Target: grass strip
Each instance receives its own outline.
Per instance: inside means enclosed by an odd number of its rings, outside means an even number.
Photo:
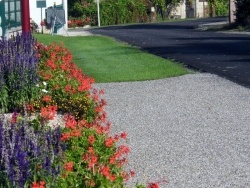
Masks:
[[[63,43],[71,52],[73,56],[73,59],[76,65],[83,70],[84,74],[88,75],[94,78],[97,83],[113,82],[136,81],[151,80],[172,77],[183,75],[189,73],[189,72],[184,66],[148,53],[142,52],[138,48],[132,47],[124,43],[116,41],[110,37],[98,36],[83,36],[67,37],[55,35],[37,34],[35,36],[40,43],[49,44],[53,42],[58,43]]]

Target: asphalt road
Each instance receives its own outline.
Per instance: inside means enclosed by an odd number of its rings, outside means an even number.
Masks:
[[[94,34],[99,34],[113,37],[118,40],[126,42],[134,46],[140,47],[143,50],[156,55],[169,59],[173,59],[178,62],[182,63],[189,67],[203,72],[207,72],[218,75],[244,86],[250,88],[250,35],[238,34],[231,34],[212,31],[205,31],[197,30],[197,27],[201,24],[226,21],[226,18],[219,17],[221,18],[209,18],[177,22],[143,24],[141,24],[122,26],[113,26],[90,29],[89,31]]]

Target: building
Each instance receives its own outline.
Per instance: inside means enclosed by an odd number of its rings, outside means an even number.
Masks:
[[[22,30],[21,25],[21,1],[23,0],[0,0],[0,36],[4,36],[8,38],[11,35],[15,35],[17,31],[18,32]],[[49,7],[54,7],[54,3],[57,7],[62,7],[64,14],[64,21],[63,27],[57,30],[57,34],[64,34],[67,30],[67,16],[68,18],[67,11],[67,0],[52,0],[54,1],[48,0],[29,0],[30,12],[30,17],[38,26],[38,31],[42,32],[41,21],[46,18],[45,10]]]
[[[56,11],[50,16],[52,17],[56,16],[57,21],[62,22],[65,20],[65,22],[64,27],[57,30],[57,34],[65,34],[68,28],[67,27],[68,10],[67,5],[68,0],[29,0],[30,4],[30,17],[34,23],[35,22],[39,27],[37,31],[42,32],[42,28],[41,23],[45,18],[46,20],[46,11],[50,6],[50,8],[54,7],[54,3],[56,6],[56,7],[60,7],[63,8],[64,18],[63,18],[57,14],[59,14],[59,11],[56,10],[58,9],[53,9]],[[45,7],[38,6],[40,5],[44,5],[45,3]],[[48,32],[52,32],[52,30],[48,30],[50,31],[45,31]]]
[[[172,16],[174,17],[183,19],[184,18],[196,18],[207,17],[208,15],[208,4],[207,0],[184,0],[181,4],[172,11]]]
[[[20,31],[21,29],[21,13],[20,0],[0,0],[0,36],[5,36],[7,32],[8,33],[13,33],[16,31]]]

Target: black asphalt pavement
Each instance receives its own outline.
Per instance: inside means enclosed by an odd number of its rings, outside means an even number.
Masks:
[[[115,38],[118,40],[126,42],[134,46],[140,47],[143,50],[156,55],[169,59],[173,59],[178,62],[182,63],[189,67],[193,68],[200,71],[207,72],[218,75],[244,86],[250,88],[250,35],[240,34],[231,34],[212,31],[205,31],[197,30],[197,27],[201,24],[226,21],[226,18],[220,17],[218,18],[207,18],[203,19],[173,22],[142,24],[138,24],[123,26],[113,26],[90,29],[90,33],[110,36]]]

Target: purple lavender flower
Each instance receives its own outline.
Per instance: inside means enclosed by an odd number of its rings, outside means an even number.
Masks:
[[[59,154],[62,149],[60,147],[60,129],[53,130],[44,128],[38,132],[35,132],[34,128],[25,120],[14,123],[9,122],[0,117],[0,171],[1,169],[0,175],[2,180],[0,180],[0,187],[6,187],[7,183],[13,187],[18,187],[23,188],[26,182],[31,182],[38,170],[41,175],[53,177],[55,179],[58,175],[60,171],[60,166],[55,162],[59,160],[60,156]],[[57,149],[58,151],[56,156],[54,149],[53,143],[58,143]],[[41,169],[36,169],[40,164],[43,168]]]
[[[22,104],[28,101],[33,98],[36,98],[38,94],[38,88],[36,92],[34,91],[36,88],[35,85],[39,81],[38,68],[38,60],[36,56],[37,50],[35,47],[36,41],[31,34],[24,34],[20,35],[18,34],[17,36],[8,40],[4,39],[0,40],[0,96],[2,96],[1,92],[7,92],[8,97],[5,97],[5,100],[0,101],[0,110],[4,108],[4,111],[11,111],[15,108],[22,108]],[[7,86],[8,90],[2,90]]]

